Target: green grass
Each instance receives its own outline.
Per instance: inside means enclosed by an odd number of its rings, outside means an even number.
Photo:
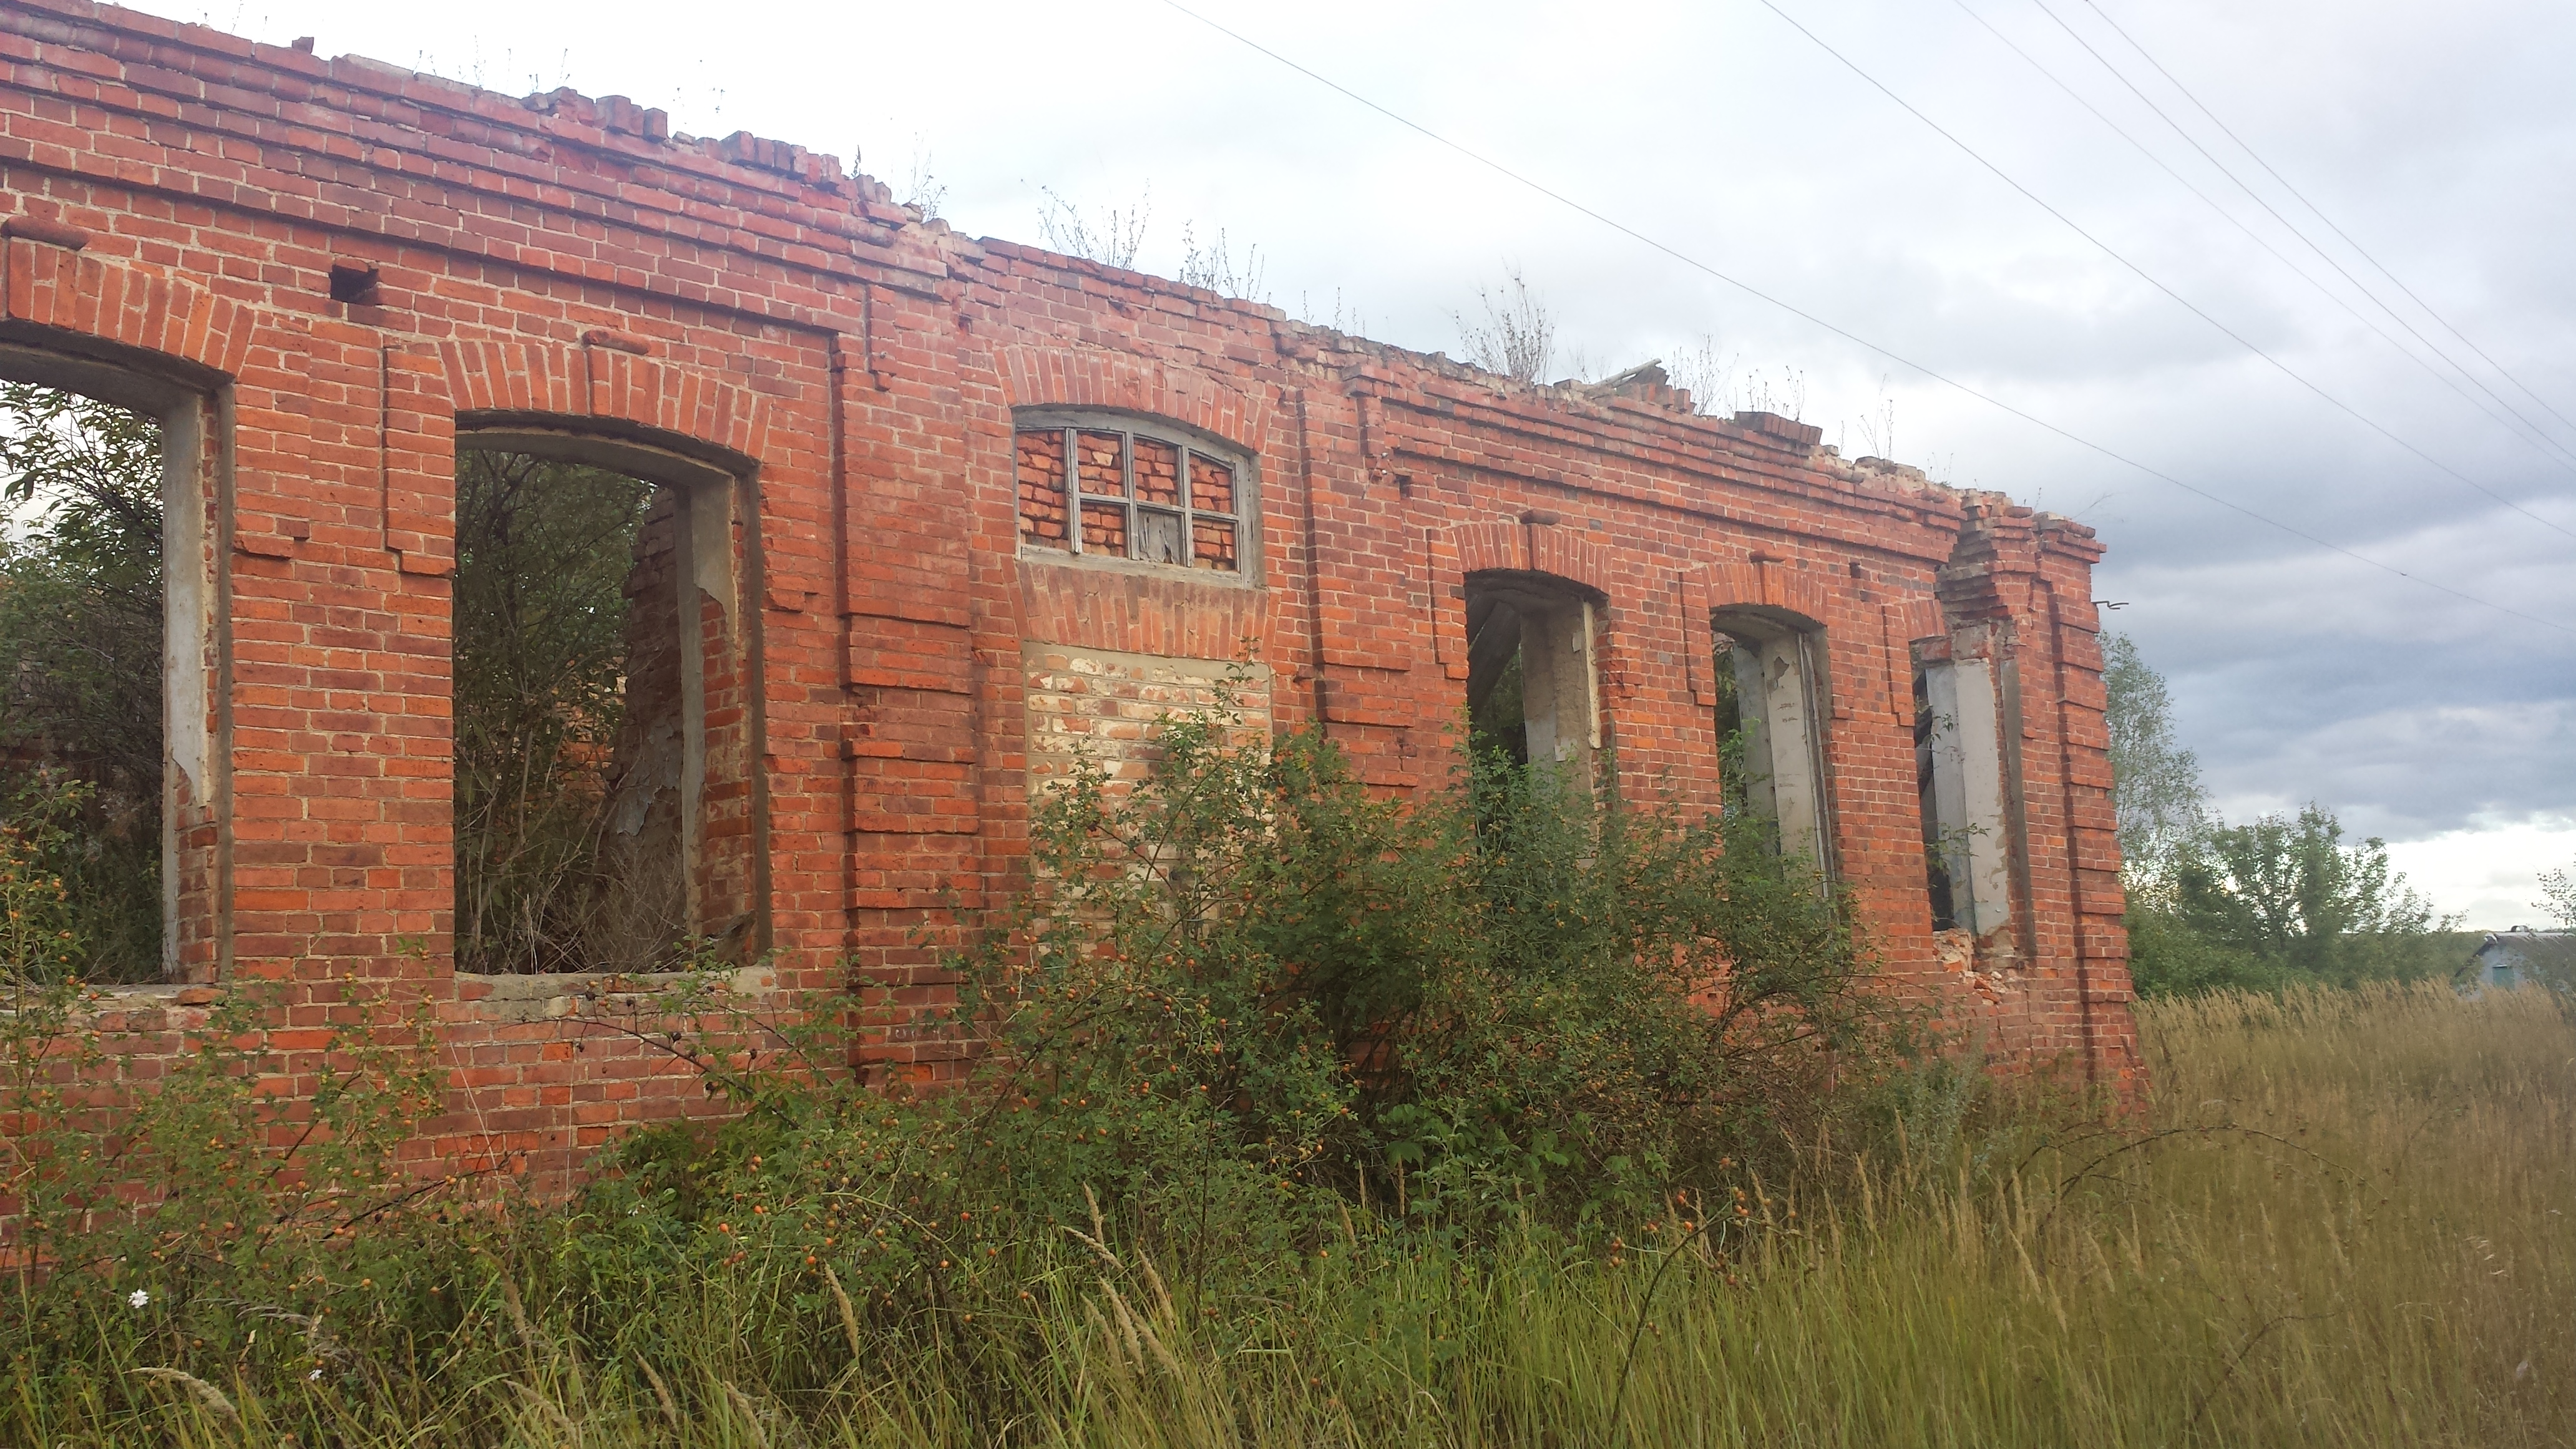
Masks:
[[[368,1335],[365,1355],[334,1349],[330,1329],[270,1319],[266,1346],[186,1359],[196,1383],[143,1371],[174,1366],[174,1344],[102,1321],[95,1359],[43,1368],[17,1356],[0,1438],[10,1444],[354,1445],[1424,1445],[2552,1445],[2576,1433],[2576,1024],[2536,990],[2466,999],[2428,985],[2170,1000],[2141,1008],[2156,1090],[2137,1118],[2109,1125],[2031,1103],[2001,1104],[1934,1072],[1900,1095],[1914,1105],[1865,1152],[1805,1143],[1788,1175],[1708,1205],[1720,1225],[1683,1241],[1699,1203],[1623,1243],[1532,1229],[1468,1249],[1371,1228],[1369,1214],[1257,1278],[1198,1273],[1182,1226],[1106,1218],[1099,1252],[1074,1238],[1012,1245],[1024,1299],[1001,1311],[879,1315],[799,1263],[678,1274],[608,1317],[586,1310],[561,1239],[519,1230],[452,1261],[450,1327]]]

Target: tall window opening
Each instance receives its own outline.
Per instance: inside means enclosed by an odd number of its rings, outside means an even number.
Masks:
[[[500,434],[467,439],[458,456],[454,648],[457,967],[464,972],[644,971],[668,965],[691,937],[708,928],[698,861],[706,766],[705,707],[709,654],[723,651],[722,622],[709,638],[701,595],[729,596],[730,478],[648,482],[613,455],[648,452],[565,438],[544,452],[527,436]]]
[[[1927,875],[1936,930],[1962,929],[1983,938],[2007,925],[2011,917],[2009,848],[2005,817],[2006,800],[1995,684],[1989,659],[1957,652],[1949,639],[1917,645],[1914,668],[1916,758]]]
[[[1826,811],[1823,727],[1825,708],[1822,636],[1813,623],[1773,609],[1724,609],[1712,618],[1713,676],[1718,686],[1717,726],[1730,776],[1726,783],[1731,808],[1745,809],[1775,825],[1780,852],[1811,860],[1821,872],[1829,871],[1831,840]]]
[[[0,889],[9,913],[0,930],[16,968],[110,983],[160,980],[173,965],[176,873],[170,807],[166,529],[162,427],[156,418],[78,393],[22,382],[0,383]]]
[[[1595,657],[1597,612],[1594,601],[1561,582],[1539,576],[1480,572],[1467,579],[1468,699],[1473,740],[1477,748],[1502,753],[1517,763],[1567,767],[1576,778],[1589,781],[1602,736]]]
[[[1250,538],[1248,468],[1241,457],[1175,430],[1114,416],[1034,412],[1021,415],[1014,440],[1023,549],[1237,575],[1245,571],[1244,556]]]

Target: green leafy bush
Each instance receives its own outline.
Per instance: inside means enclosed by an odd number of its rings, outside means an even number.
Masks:
[[[435,1097],[435,1052],[383,1011],[339,1041],[313,1114],[270,1099],[251,997],[235,997],[157,1094],[118,1099],[114,1146],[91,1147],[107,1101],[76,1086],[108,1070],[63,989],[15,1019],[13,1109],[49,1125],[15,1161],[33,1262],[9,1314],[20,1385],[137,1413],[186,1384],[101,1378],[107,1364],[183,1372],[219,1395],[314,1374],[334,1394],[423,1411],[457,1367],[581,1345],[559,1368],[596,1386],[606,1365],[683,1363],[708,1345],[678,1340],[671,1295],[718,1295],[729,1378],[792,1401],[883,1352],[934,1354],[995,1403],[1035,1401],[1026,1367],[1057,1351],[1069,1324],[1145,1367],[1190,1345],[1256,1353],[1272,1327],[1236,1325],[1244,1305],[1292,1300],[1354,1261],[1623,1261],[1626,1243],[1732,1195],[1763,1160],[1782,1174],[1837,1103],[1836,1076],[1880,1077],[1886,1041],[1843,908],[1746,821],[1597,798],[1584,784],[1489,756],[1423,802],[1375,798],[1330,743],[1309,732],[1254,738],[1221,707],[1165,722],[1155,770],[1131,789],[1088,766],[1033,803],[1029,888],[943,958],[960,996],[954,1010],[904,1018],[879,989],[805,1002],[783,1017],[736,1008],[712,957],[660,1003],[651,1036],[737,1111],[721,1126],[651,1130],[624,1139],[574,1205],[481,1210],[462,1186],[404,1182],[394,1148]],[[932,1091],[846,1066],[888,1026],[958,1054],[965,1075]],[[107,1215],[118,1173],[147,1162],[208,1189]],[[730,1391],[703,1382],[652,1388],[701,1409]],[[1463,1350],[1433,1333],[1404,1349],[1426,1364]]]

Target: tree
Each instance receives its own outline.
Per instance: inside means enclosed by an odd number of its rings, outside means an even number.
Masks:
[[[2133,639],[2116,632],[2102,635],[2106,711],[2118,839],[2133,892],[2165,874],[2177,858],[2206,828],[2206,799],[2195,754],[2181,746],[2171,723],[2171,699],[2165,678],[2144,662]]]
[[[2293,817],[2269,815],[2232,827],[2209,812],[2195,754],[2182,746],[2172,724],[2168,684],[2124,634],[2103,636],[2108,733],[2117,831],[2123,854],[2132,979],[2145,995],[2179,994],[2222,987],[2268,988],[2299,980],[2350,984],[2361,979],[2418,977],[2447,969],[2446,920],[2392,868],[2382,839],[2347,845],[2335,814],[2313,802]]]
[[[2566,870],[2543,872],[2538,879],[2545,899],[2534,904],[2548,913],[2561,929],[2576,930],[2576,867]]]
[[[469,450],[458,457],[454,629],[455,808],[458,966],[474,973],[648,968],[681,930],[676,891],[637,890],[622,871],[633,859],[617,849],[619,808],[634,806],[616,754],[629,717],[629,590],[635,587],[637,541],[654,497],[650,484],[597,469],[511,454]]]
[[[2274,977],[2324,980],[2347,985],[2361,979],[2426,975],[2443,966],[2436,934],[2454,926],[2391,868],[2384,841],[2375,837],[2345,846],[2341,824],[2332,813],[2311,802],[2294,819],[2271,814],[2241,826],[2214,825],[2175,863],[2174,909],[2189,930],[2249,956]]]
[[[1,826],[54,818],[57,827],[26,836],[51,842],[41,866],[64,883],[79,931],[78,972],[91,980],[152,980],[161,973],[161,862],[164,774],[162,501],[159,428],[148,418],[77,394],[13,382],[0,385],[0,759]]]

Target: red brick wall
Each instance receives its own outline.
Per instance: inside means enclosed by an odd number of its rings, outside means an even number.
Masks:
[[[504,97],[353,58],[329,60],[73,0],[19,0],[0,12],[0,214],[54,224],[56,239],[0,238],[0,342],[167,377],[207,398],[216,622],[204,668],[219,769],[186,830],[185,964],[193,980],[282,982],[281,1041],[310,1045],[352,983],[429,995],[444,1016],[453,1108],[422,1157],[561,1174],[618,1126],[705,1109],[686,1066],[594,1019],[609,1007],[650,1012],[593,980],[532,986],[457,978],[450,965],[448,622],[454,442],[459,429],[534,426],[667,448],[738,476],[731,601],[701,600],[708,653],[706,891],[744,904],[775,962],[742,989],[766,1001],[863,973],[890,988],[883,1062],[916,1074],[942,1071],[949,1049],[899,1029],[941,986],[920,929],[1007,886],[1024,848],[1029,646],[1216,661],[1257,650],[1274,725],[1316,718],[1390,791],[1441,779],[1465,676],[1463,578],[1489,568],[1552,573],[1599,593],[1602,714],[1627,788],[1716,799],[1708,611],[1741,603],[1791,610],[1823,626],[1831,673],[1826,738],[1837,858],[1895,988],[1921,991],[2000,1056],[2121,1085],[2135,1080],[2088,571],[2100,550],[2080,525],[1836,459],[1785,419],[1690,417],[1667,394],[1613,397],[1519,385],[1175,284],[926,225],[829,158],[758,138],[687,139],[621,98]],[[2007,973],[1944,967],[1930,935],[1910,741],[1909,642],[1981,619],[2009,624],[2026,826],[2027,957]],[[1145,415],[1241,454],[1259,518],[1238,579],[1020,560],[1015,407]],[[332,301],[333,264],[376,269],[370,301]]]

